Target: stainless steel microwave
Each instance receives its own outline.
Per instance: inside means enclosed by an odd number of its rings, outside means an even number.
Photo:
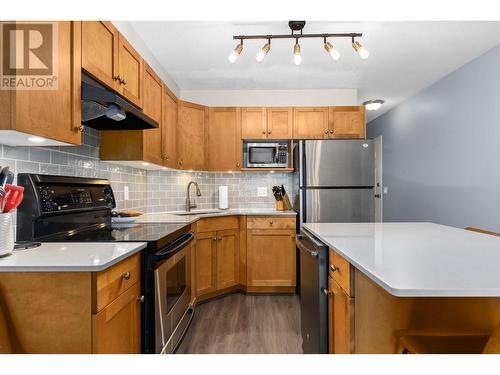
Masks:
[[[244,166],[247,168],[287,168],[289,160],[289,142],[285,141],[279,141],[267,142],[264,141],[260,142],[244,142]]]

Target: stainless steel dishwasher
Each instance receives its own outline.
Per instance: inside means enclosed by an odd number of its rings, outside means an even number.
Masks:
[[[296,240],[300,253],[300,298],[301,320],[302,347],[305,354],[322,354],[328,352],[328,300],[324,291],[328,286],[328,247],[321,242],[312,235],[306,229],[302,228]]]

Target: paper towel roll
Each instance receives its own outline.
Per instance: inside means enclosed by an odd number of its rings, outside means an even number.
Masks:
[[[228,186],[219,186],[219,209],[228,209]]]

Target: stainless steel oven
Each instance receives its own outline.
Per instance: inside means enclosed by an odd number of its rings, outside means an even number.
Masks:
[[[154,274],[155,296],[155,327],[156,353],[172,353],[176,350],[188,328],[194,313],[191,303],[191,254],[194,236],[192,232],[188,232],[166,247],[155,254],[155,258],[156,264]]]
[[[244,142],[244,166],[247,168],[287,168],[289,159],[289,141],[274,141],[272,142],[262,141],[260,142]]]

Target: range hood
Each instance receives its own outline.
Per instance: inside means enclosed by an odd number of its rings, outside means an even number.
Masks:
[[[99,130],[132,130],[151,129],[158,128],[159,124],[154,120],[145,114],[132,104],[120,96],[86,75],[82,73],[81,102],[82,125],[90,127]]]

